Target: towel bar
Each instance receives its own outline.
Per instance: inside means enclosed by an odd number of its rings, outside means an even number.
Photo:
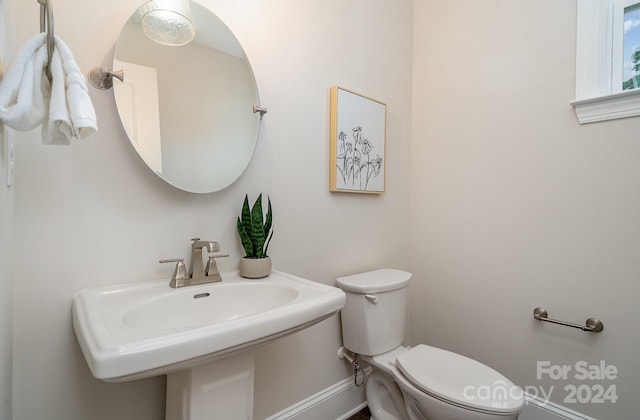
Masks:
[[[52,82],[52,77],[50,67],[55,45],[53,13],[51,5],[51,0],[36,0],[40,5],[40,32],[47,32],[47,47],[48,59],[46,69],[46,74],[49,81]]]
[[[536,307],[533,313],[534,319],[538,320],[557,324],[579,329],[589,332],[599,332],[603,331],[604,327],[602,322],[595,318],[588,318],[585,323],[585,325],[582,325],[564,321],[548,318],[548,313],[546,309],[540,307]]]

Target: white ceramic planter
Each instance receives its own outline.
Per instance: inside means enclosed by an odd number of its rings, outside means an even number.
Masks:
[[[260,258],[251,258],[243,257],[240,261],[239,272],[242,277],[254,279],[262,278],[267,277],[271,273],[272,265],[270,257]]]

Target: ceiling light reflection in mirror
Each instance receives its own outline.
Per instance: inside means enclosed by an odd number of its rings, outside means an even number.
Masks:
[[[178,46],[187,44],[193,40],[195,36],[195,29],[191,19],[191,14],[189,0],[153,0],[140,7],[139,11],[141,18],[141,25],[144,33],[153,40],[163,45]]]

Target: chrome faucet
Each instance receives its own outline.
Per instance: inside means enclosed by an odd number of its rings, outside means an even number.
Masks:
[[[183,259],[170,259],[160,260],[160,263],[176,262],[177,264],[170,282],[170,287],[175,288],[206,283],[217,282],[221,281],[221,277],[218,271],[215,259],[221,257],[228,257],[229,254],[210,255],[207,263],[206,270],[203,263],[202,250],[206,248],[208,252],[216,252],[220,251],[220,246],[218,242],[210,241],[201,241],[200,238],[193,238],[191,246],[191,258],[189,272],[187,273],[185,268]]]
[[[189,277],[193,280],[199,280],[205,278],[205,273],[202,256],[202,249],[206,247],[208,252],[217,252],[221,250],[218,242],[206,241],[201,241],[200,238],[192,238],[191,251],[191,258],[189,272]]]

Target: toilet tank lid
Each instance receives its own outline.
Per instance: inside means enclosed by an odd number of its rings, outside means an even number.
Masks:
[[[391,291],[405,287],[410,281],[412,274],[405,271],[394,269],[380,269],[376,270],[337,278],[337,284],[342,290],[358,293],[375,293]]]

